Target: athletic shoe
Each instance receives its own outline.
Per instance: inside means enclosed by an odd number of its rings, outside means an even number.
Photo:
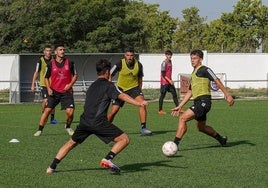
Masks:
[[[34,134],[35,137],[36,135],[36,137],[41,135],[43,133],[41,132],[43,131],[39,130]]]
[[[48,167],[46,171],[46,174],[51,174],[55,172],[55,169],[53,169],[50,167]]]
[[[66,130],[71,137],[74,133],[75,132],[71,129],[73,128],[66,128]]]
[[[222,147],[228,146],[227,145],[227,136],[223,136],[221,140],[219,141]]]
[[[105,168],[109,168],[112,172],[119,173],[120,172],[120,168],[115,165],[116,164],[113,164],[111,160],[106,160],[108,159],[103,158],[100,163],[101,166]]]
[[[157,112],[159,113],[157,114],[161,115],[165,115],[167,113],[165,111],[161,110]]]
[[[58,121],[54,119],[55,120],[51,120],[50,123],[51,124],[58,124]]]
[[[147,136],[152,135],[152,131],[149,130],[145,128],[142,128],[141,131],[141,135],[143,136]]]

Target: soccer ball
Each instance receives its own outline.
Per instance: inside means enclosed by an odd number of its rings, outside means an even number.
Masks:
[[[172,141],[168,141],[164,143],[162,147],[162,151],[165,156],[169,157],[173,156],[177,153],[178,149],[177,145],[173,142]]]

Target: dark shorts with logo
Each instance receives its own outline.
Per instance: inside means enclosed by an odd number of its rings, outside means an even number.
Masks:
[[[135,87],[131,89],[124,92],[125,93],[127,94],[134,99],[139,96],[143,96],[143,94],[139,87]],[[124,103],[125,102],[119,99],[115,99],[117,100],[112,100],[112,105],[116,105],[122,107],[123,107]],[[120,87],[119,89],[122,91],[122,90]]]
[[[114,140],[117,137],[124,133],[123,131],[116,126],[110,122],[109,122],[106,120],[95,125],[90,125],[81,118],[80,119],[80,123],[77,127],[72,136],[72,140],[76,142],[81,144],[86,138],[93,134],[95,135],[101,140],[105,143],[107,144]]]
[[[46,105],[46,107],[54,109],[60,102],[61,104],[61,110],[66,110],[68,108],[75,108],[73,94],[73,92],[60,93],[55,91],[53,91],[53,95],[52,96],[48,96],[48,101]]]
[[[42,86],[40,87],[41,93],[41,95],[43,99],[46,99],[48,96],[48,92],[46,87]]]
[[[207,117],[206,116],[209,111],[210,111],[211,107],[211,96],[207,95],[205,96],[200,96],[195,99],[194,100],[194,104],[189,108],[194,112],[195,116],[195,120],[200,121],[206,121]]]

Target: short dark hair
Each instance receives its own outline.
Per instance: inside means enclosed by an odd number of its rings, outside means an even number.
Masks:
[[[194,50],[192,51],[191,51],[190,55],[196,55],[202,59],[203,59],[203,57],[204,55],[202,50]]]
[[[101,59],[96,63],[96,67],[97,75],[102,75],[107,71],[105,70],[110,70],[111,68],[111,63],[106,59]]]
[[[58,47],[64,47],[64,44],[56,44],[54,47],[55,51]]]
[[[165,55],[173,55],[173,54],[171,50],[166,50],[165,53]]]
[[[51,48],[51,45],[47,44],[44,46],[44,50],[46,48]]]
[[[134,53],[134,48],[132,47],[128,47],[125,49],[125,53],[128,52]]]

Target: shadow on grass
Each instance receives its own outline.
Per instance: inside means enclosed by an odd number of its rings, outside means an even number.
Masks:
[[[85,171],[100,170],[106,170],[102,168],[79,168],[81,169],[77,169],[63,170],[56,170],[55,174],[56,173],[60,173],[69,172],[78,172]]]
[[[256,146],[256,144],[252,143],[247,140],[243,140],[239,141],[229,142],[226,144],[228,145],[223,147],[219,145],[207,146],[199,147],[195,147],[187,149],[180,149],[180,151],[196,150],[201,149],[212,148],[216,148],[220,147],[225,148],[232,147],[240,145],[245,145]]]
[[[124,165],[120,168],[122,169],[121,173],[131,173],[136,172],[152,170],[151,169],[146,167],[151,167],[153,167],[151,166],[160,167],[177,168],[185,168],[187,167],[183,167],[175,166],[167,164],[171,160],[165,160],[161,161],[157,161],[148,163],[136,163]],[[175,158],[180,157],[182,156],[174,156],[172,157],[169,158]]]
[[[136,163],[124,165],[120,167],[121,171],[120,173],[114,173],[105,168],[82,168],[78,169],[62,170],[57,170],[56,169],[55,174],[60,173],[77,172],[86,171],[105,170],[109,172],[114,175],[118,175],[124,173],[130,173],[144,171],[150,170],[152,169],[146,167],[153,167],[151,166],[160,167],[177,168],[186,168],[188,167],[183,167],[175,166],[167,164],[171,160],[164,160],[162,161],[158,161],[147,163]],[[174,157],[170,157],[170,159],[173,158],[178,158],[182,156],[172,156]]]
[[[152,130],[153,134],[152,132],[152,135],[149,136],[152,136],[161,134],[165,134],[169,132],[173,132],[175,135],[176,131],[177,130],[171,130],[157,131]],[[136,132],[126,132],[127,134],[132,135],[140,135],[142,134],[138,131]]]
[[[256,144],[252,143],[247,140],[242,140],[240,141],[228,142],[227,145],[227,147],[231,147],[239,145],[245,145],[256,146]]]

